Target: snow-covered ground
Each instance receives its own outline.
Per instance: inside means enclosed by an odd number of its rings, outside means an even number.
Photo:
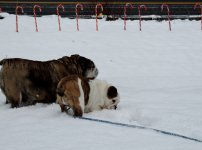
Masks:
[[[19,16],[19,33],[15,32],[15,15],[4,14],[5,19],[0,20],[0,59],[13,57],[17,57],[38,60],[46,60],[59,58],[65,55],[69,55],[77,53],[93,60],[99,69],[99,73],[98,78],[112,83],[117,86],[121,96],[121,101],[117,110],[105,110],[98,112],[94,112],[84,115],[85,117],[96,118],[112,121],[125,123],[142,125],[148,127],[169,131],[202,140],[202,32],[200,29],[200,21],[176,20],[172,21],[172,31],[170,32],[168,26],[168,22],[142,21],[142,31],[139,32],[138,21],[127,21],[127,31],[123,31],[123,20],[119,20],[111,22],[107,22],[103,20],[99,20],[99,31],[95,31],[95,20],[79,20],[80,32],[76,32],[76,22],[74,19],[62,18],[61,23],[62,32],[58,32],[57,16],[46,16],[37,18],[39,30],[38,34],[35,31],[34,18],[26,16]],[[202,143],[196,142],[141,129],[134,129],[76,119],[60,112],[60,107],[56,104],[46,105],[42,104],[38,104],[34,106],[12,109],[5,102],[5,97],[0,91],[0,149],[5,150],[34,150],[38,149],[49,150],[66,150],[71,149],[78,150],[82,149],[95,150],[107,150],[111,149],[120,150],[188,150],[202,150]]]

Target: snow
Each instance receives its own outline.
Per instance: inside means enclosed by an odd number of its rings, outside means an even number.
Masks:
[[[15,15],[4,14],[5,18],[0,21],[0,59],[6,58],[17,57],[38,60],[46,60],[59,58],[65,55],[69,55],[77,53],[93,60],[98,68],[99,72],[98,78],[105,80],[117,86],[119,92],[121,97],[121,101],[117,110],[106,110],[84,114],[85,117],[95,118],[124,123],[141,125],[149,127],[172,132],[195,138],[202,140],[202,68],[202,34],[200,28],[200,21],[176,20],[172,21],[172,31],[169,31],[168,22],[142,21],[142,32],[139,31],[138,21],[127,21],[127,30],[123,31],[123,20],[108,22],[103,19],[99,21],[99,32],[96,31],[95,20],[79,19],[80,32],[76,31],[76,19],[61,18],[61,25],[62,31],[58,32],[57,16],[54,15],[37,18],[39,33],[35,32],[34,18],[27,16],[19,16],[19,33],[15,33]],[[42,104],[38,104],[34,106],[12,109],[5,102],[5,96],[0,91],[0,145],[2,150],[34,150],[38,149],[49,150],[53,150],[58,149],[63,150],[72,149],[107,150],[111,149],[122,150],[132,150],[136,149],[141,150],[187,150],[191,149],[198,150],[202,149],[202,143],[199,143],[146,130],[121,127],[77,119],[61,113],[58,104],[52,104],[48,105]]]

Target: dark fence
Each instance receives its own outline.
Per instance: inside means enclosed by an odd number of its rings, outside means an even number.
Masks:
[[[56,9],[57,5],[62,3],[63,4],[65,8],[65,13],[61,12],[61,16],[66,16],[71,18],[75,18],[75,7],[77,3],[81,3],[84,7],[84,11],[79,11],[79,16],[85,18],[91,18],[95,16],[95,8],[96,4],[100,3],[102,4],[104,9],[103,10],[102,14],[108,17],[109,18],[122,18],[124,13],[124,7],[126,3],[130,3],[135,7],[132,9],[128,8],[127,10],[127,14],[128,18],[134,18],[134,19],[138,18],[138,8],[137,10],[138,5],[146,5],[148,9],[147,10],[147,11],[142,10],[141,13],[142,16],[148,16],[150,19],[149,15],[158,15],[162,17],[162,18],[167,15],[167,11],[165,9],[162,13],[161,8],[162,3],[168,4],[170,10],[171,16],[171,17],[176,18],[189,18],[189,16],[194,15],[199,15],[200,13],[200,8],[194,9],[194,5],[197,3],[202,4],[202,0],[196,0],[198,1],[191,0],[187,0],[182,2],[181,0],[167,0],[169,1],[161,0],[106,0],[89,0],[91,1],[83,0],[0,0],[0,7],[2,11],[7,12],[13,14],[15,14],[15,10],[16,6],[22,6],[24,9],[24,14],[29,15],[33,15],[33,6],[36,5],[40,5],[42,9],[42,13],[38,13],[38,14],[43,15],[49,15],[56,14]],[[98,12],[101,13],[101,9],[98,9]]]

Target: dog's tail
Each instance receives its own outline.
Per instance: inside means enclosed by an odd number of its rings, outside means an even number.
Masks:
[[[6,63],[7,59],[3,59],[0,61],[0,65],[4,65]]]
[[[3,60],[1,60],[0,63],[0,65],[3,65]]]

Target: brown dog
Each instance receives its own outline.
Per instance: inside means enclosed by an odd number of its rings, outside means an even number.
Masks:
[[[99,80],[97,79],[93,80],[89,80],[83,77],[77,75],[73,75],[65,77],[59,82],[59,83],[57,87],[57,102],[60,106],[62,112],[67,111],[67,107],[73,108],[74,116],[82,116],[84,112],[86,113],[91,112],[96,110],[109,109],[116,109],[118,104],[120,100],[119,95],[116,88],[110,84],[105,81]]]
[[[56,88],[58,83],[60,79],[68,75],[75,74],[83,76],[89,78],[95,78],[98,73],[97,67],[96,69],[94,62],[84,57],[77,55],[73,55],[69,57],[66,56],[56,60],[44,61],[36,61],[17,58],[9,59],[3,59],[0,63],[2,66],[0,73],[0,86],[4,94],[5,94],[7,103],[11,103],[11,107],[17,107],[35,104],[37,102],[48,103],[55,102],[56,96]]]

